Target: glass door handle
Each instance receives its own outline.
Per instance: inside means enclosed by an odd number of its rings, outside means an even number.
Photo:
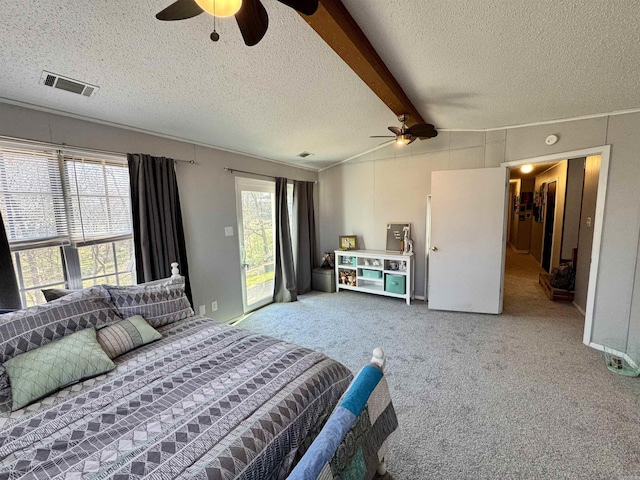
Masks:
[[[241,247],[240,253],[241,255],[241,267],[244,269],[248,269],[249,265],[250,264],[246,263],[246,251],[244,247]]]

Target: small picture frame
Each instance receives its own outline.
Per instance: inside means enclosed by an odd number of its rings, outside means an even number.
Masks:
[[[343,235],[339,236],[339,240],[340,250],[344,250],[344,251],[357,249],[357,239],[356,235]]]

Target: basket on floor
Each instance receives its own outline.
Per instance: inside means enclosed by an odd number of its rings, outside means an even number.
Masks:
[[[604,342],[604,356],[606,365],[609,370],[619,375],[631,377],[636,377],[640,375],[640,368],[638,364],[632,360],[628,353],[623,353],[624,349],[619,347],[613,342]]]

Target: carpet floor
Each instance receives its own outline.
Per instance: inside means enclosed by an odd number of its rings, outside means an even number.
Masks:
[[[382,346],[388,358],[386,371],[400,426],[391,438],[387,465],[394,479],[640,479],[640,379],[617,376],[606,369],[602,353],[581,344],[584,320],[572,305],[548,301],[537,282],[538,266],[531,257],[508,252],[503,315],[498,316],[431,311],[419,300],[408,307],[404,301],[362,293],[342,291],[336,294],[310,293],[292,304],[274,304],[253,313],[237,326],[284,339],[326,353],[356,372],[369,360],[373,347]]]

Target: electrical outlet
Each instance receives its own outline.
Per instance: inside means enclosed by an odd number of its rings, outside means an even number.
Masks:
[[[205,305],[200,305],[199,308],[199,314],[201,315],[205,315],[206,313],[206,309]]]
[[[217,311],[218,307],[217,301],[213,301],[211,304],[211,309],[212,313],[213,311]]]
[[[229,237],[233,236],[233,228],[232,226],[228,226],[224,228],[225,232],[225,236],[227,237]]]

